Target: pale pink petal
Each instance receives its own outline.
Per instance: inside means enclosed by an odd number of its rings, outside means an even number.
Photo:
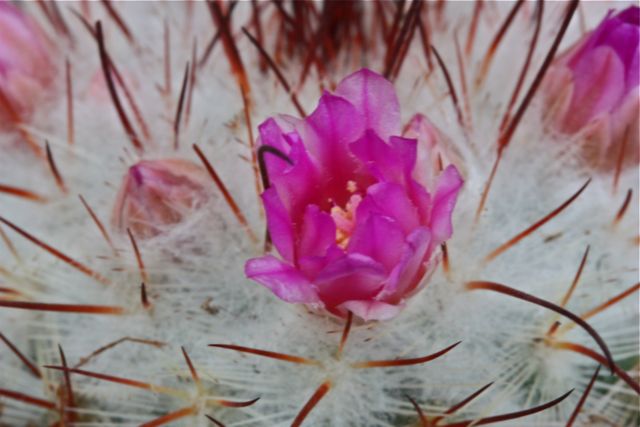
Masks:
[[[418,182],[427,188],[433,188],[435,179],[441,163],[446,164],[451,163],[451,155],[445,152],[442,141],[442,137],[436,127],[428,118],[421,114],[415,114],[409,122],[403,135],[405,138],[413,138],[417,140],[416,161],[412,176]]]
[[[209,184],[207,173],[202,167],[186,160],[171,158],[168,159],[148,160],[140,161],[129,168],[123,179],[112,214],[112,224],[121,231],[129,229],[138,237],[142,239],[150,238],[162,233],[189,216],[192,211],[202,206],[209,198],[208,188]]]
[[[570,111],[574,88],[572,70],[565,65],[561,64],[556,64],[551,66],[545,76],[543,97],[546,108],[545,114],[550,120],[554,126],[561,127],[563,119]]]
[[[439,178],[436,190],[434,195],[431,216],[431,224],[433,245],[438,245],[448,239],[452,233],[452,227],[451,218],[453,209],[454,209],[458,194],[463,184],[463,181],[455,167],[451,165],[444,170]]]
[[[625,161],[629,160],[633,163],[637,164],[640,150],[640,142],[639,144],[640,133],[636,131],[640,128],[640,88],[636,88],[634,92],[629,93],[621,105],[612,116],[611,120],[612,130],[611,139],[621,145],[627,136],[630,139],[626,142],[625,153]],[[614,158],[622,147],[614,147],[610,152],[609,156]],[[628,129],[632,131],[627,133]]]
[[[263,257],[251,259],[245,264],[245,273],[247,277],[258,282],[269,289],[282,300],[293,303],[313,303],[318,302],[318,296],[312,284],[295,268],[269,255]]]
[[[437,144],[439,137],[438,131],[433,123],[425,116],[417,112],[409,121],[405,128],[404,137],[416,139],[425,147],[430,150]]]
[[[356,316],[366,321],[376,320],[379,321],[389,320],[397,316],[405,306],[402,304],[395,305],[373,300],[352,300],[342,304],[337,308],[350,311]]]
[[[373,129],[383,140],[400,133],[400,108],[393,84],[382,76],[368,69],[362,69],[343,79],[336,89],[336,95],[343,97],[353,104],[364,119],[364,129]]]
[[[407,185],[407,189],[408,197],[416,208],[418,213],[420,223],[425,224],[429,223],[431,216],[431,196],[424,187],[414,180],[410,179]]]
[[[37,23],[33,20],[22,10],[16,7],[10,2],[2,0],[0,4],[0,88],[11,103],[13,108],[21,115],[26,115],[31,113],[37,104],[42,92],[49,88],[56,75],[56,68],[52,59],[55,51],[49,44],[45,34]],[[0,108],[0,129],[4,128],[7,120],[4,109]]]

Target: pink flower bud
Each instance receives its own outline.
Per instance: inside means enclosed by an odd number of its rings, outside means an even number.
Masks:
[[[207,180],[206,172],[199,166],[189,161],[178,159],[164,159],[151,161],[142,161],[130,167],[123,181],[113,213],[113,224],[122,231],[128,228],[133,232],[136,237],[147,238],[156,236],[171,226],[181,222],[185,216],[205,203],[209,197],[206,190]]]
[[[618,150],[613,148],[623,142],[626,134],[633,139],[627,145],[629,155],[637,144],[639,104],[640,40],[640,8],[633,6],[615,15],[610,12],[596,29],[587,34],[573,47],[555,61],[546,78],[546,96],[550,112],[554,117],[554,125],[559,131],[570,134],[584,132],[587,139],[594,140],[599,146],[597,156],[615,157]]]
[[[437,178],[446,165],[460,163],[455,153],[451,151],[450,144],[446,144],[444,136],[428,118],[422,114],[419,113],[414,115],[404,127],[403,137],[417,140],[417,153],[416,164],[413,174],[414,178],[420,182],[428,188],[434,188],[437,184]]]
[[[303,120],[287,117],[266,120],[260,127],[260,144],[272,147],[288,157],[289,162],[276,155],[265,157],[271,185],[262,195],[270,234],[281,259],[269,255],[249,260],[244,268],[247,276],[268,288],[280,298],[288,302],[310,304],[343,316],[349,311],[365,320],[384,320],[398,314],[407,298],[420,289],[423,279],[436,265],[434,253],[452,234],[451,216],[462,181],[454,165],[446,167],[431,187],[424,178],[438,173],[417,171],[418,140],[401,137],[399,104],[392,84],[374,72],[364,69],[347,77],[338,85],[335,94],[324,93],[315,111]]]
[[[32,111],[42,91],[53,82],[54,69],[50,54],[50,47],[40,27],[18,8],[6,1],[0,0],[0,95],[4,95],[3,99],[10,103],[13,110],[23,118]],[[10,123],[12,119],[11,115],[6,110],[5,102],[0,102],[0,123]]]

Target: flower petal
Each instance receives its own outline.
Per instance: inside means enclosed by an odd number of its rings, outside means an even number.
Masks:
[[[313,282],[320,272],[329,264],[345,256],[345,251],[336,244],[334,243],[326,250],[326,254],[322,256],[299,256],[297,264],[300,271]]]
[[[428,259],[432,236],[429,230],[425,226],[417,229],[408,236],[402,250],[402,257],[387,279],[383,290],[378,297],[381,300],[396,304],[400,302],[418,286],[424,275],[425,269],[425,263]]]
[[[417,140],[417,144],[416,155],[417,159],[413,173],[413,177],[420,183],[428,188],[433,188],[434,181],[441,161],[446,164],[451,163],[449,157],[444,151],[442,144],[442,136],[432,122],[425,116],[421,114],[416,114],[411,119],[407,125],[403,136],[406,138],[413,138]]]
[[[273,243],[280,254],[285,260],[291,263],[295,263],[294,233],[293,226],[290,215],[285,208],[275,188],[272,187],[264,191],[262,195],[263,204],[266,212],[268,229]]]
[[[365,133],[361,138],[350,144],[349,148],[356,157],[363,162],[371,174],[381,181],[394,182],[402,184],[410,175],[415,165],[416,158],[417,142],[415,139],[410,139],[399,137],[390,137],[390,145],[385,142],[373,131],[369,129]]]
[[[620,59],[626,72],[625,83],[626,87],[625,94],[630,89],[638,85],[638,78],[640,70],[638,70],[638,58],[640,54],[638,47],[640,42],[640,31],[638,22],[640,15],[640,8],[633,6],[626,9],[613,17],[607,17],[603,21],[593,33],[593,46],[608,46],[612,48]]]
[[[359,205],[356,212],[357,222],[364,221],[372,214],[379,214],[387,216],[395,220],[407,236],[410,233],[420,225],[418,214],[416,208],[409,198],[404,188],[400,185],[393,183],[388,183],[384,182],[370,186],[367,190],[367,194]]]
[[[443,172],[439,178],[433,201],[431,216],[431,227],[433,235],[432,237],[434,246],[438,245],[446,240],[451,236],[452,232],[451,216],[456,202],[457,196],[463,184],[463,181],[454,165],[449,165]]]
[[[317,167],[312,161],[300,137],[294,132],[284,133],[280,123],[287,128],[291,125],[282,119],[278,121],[269,119],[259,126],[260,136],[260,144],[271,146],[281,151],[288,156],[293,165],[273,154],[265,154],[265,160],[267,171],[271,186],[276,188],[282,202],[294,223],[299,223],[303,214],[305,205],[319,203],[319,197],[320,180]]]
[[[385,269],[382,265],[371,258],[360,254],[347,254],[347,255],[329,264],[318,276],[315,281],[321,299],[328,307],[334,307],[346,301],[351,300],[369,299],[374,298],[381,288],[386,275]]]
[[[365,129],[372,129],[385,140],[392,135],[398,135],[400,131],[400,108],[393,84],[382,76],[368,69],[362,69],[343,79],[336,89],[335,93],[351,102],[363,117]]]
[[[348,144],[360,138],[364,132],[363,119],[352,104],[343,98],[326,93],[321,98],[315,111],[298,125],[298,132],[315,163],[320,169],[320,173],[325,181],[323,186],[324,192],[323,197],[330,198],[339,205],[344,206],[351,195],[347,188],[347,182],[352,181],[359,182],[358,171],[361,168],[348,150]]]
[[[284,138],[284,133],[278,125],[275,119],[270,118],[258,126],[259,136],[260,134],[259,145],[267,145],[273,147],[287,155],[289,154],[291,148],[289,142]],[[291,167],[286,161],[274,155],[265,155],[265,161],[270,180],[271,179],[282,174]]]
[[[300,230],[300,238],[298,244],[298,252],[299,257],[321,256],[325,256],[327,251],[330,246],[335,245],[336,237],[336,226],[331,216],[327,213],[320,210],[318,206],[314,205],[308,205],[305,210],[302,226]]]
[[[405,236],[402,229],[394,220],[389,217],[378,214],[372,214],[364,221],[359,221],[349,242],[347,250],[348,253],[357,253],[365,255],[375,260],[384,266],[387,272],[390,272],[398,262],[402,253],[402,249],[405,243]]]
[[[403,308],[403,304],[394,305],[378,301],[366,300],[351,300],[342,304],[337,308],[350,311],[355,315],[366,321],[375,320],[381,321],[390,319],[398,315]]]
[[[614,110],[624,94],[624,65],[613,49],[609,47],[601,46],[585,54],[574,70],[574,89],[570,108],[563,119],[563,130],[567,132],[576,132],[601,113],[608,113]]]
[[[270,255],[262,257],[251,259],[245,264],[245,272],[246,276],[268,288],[279,298],[285,301],[293,303],[311,303],[318,302],[318,296],[312,285],[298,270]]]

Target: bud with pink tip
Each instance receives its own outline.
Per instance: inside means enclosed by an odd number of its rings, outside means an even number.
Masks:
[[[51,49],[41,28],[20,9],[6,1],[0,0],[0,129],[6,123],[11,123],[28,115],[32,112],[41,93],[53,83],[55,71],[50,53]]]
[[[164,160],[142,161],[130,167],[123,181],[113,213],[113,224],[122,231],[130,229],[136,237],[145,238],[151,238],[165,231],[171,226],[179,223],[194,210],[200,207],[208,200],[207,183],[207,174],[201,167],[189,161],[178,159],[162,159]]]
[[[561,133],[572,134],[582,132],[591,150],[591,156],[603,161],[616,157],[620,146],[625,141],[628,157],[632,155],[637,156],[638,135],[640,51],[640,8],[632,6],[614,15],[610,12],[597,28],[587,34],[573,47],[557,59],[548,74],[546,81],[546,95],[547,103],[554,118],[554,125]]]

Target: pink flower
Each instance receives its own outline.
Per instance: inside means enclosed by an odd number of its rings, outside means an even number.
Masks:
[[[50,47],[40,27],[19,9],[6,1],[0,0],[0,94],[9,102],[16,113],[22,116],[30,113],[36,104],[35,100],[41,94],[42,90],[52,83],[54,74],[54,69],[50,55]],[[0,122],[4,122],[12,116],[7,113],[5,103],[0,101]]]
[[[246,275],[266,287],[287,302],[309,304],[343,316],[349,311],[365,320],[383,320],[397,315],[407,298],[419,289],[424,277],[436,266],[434,252],[452,233],[451,216],[462,180],[454,166],[448,166],[440,175],[431,195],[417,175],[418,140],[401,137],[399,104],[392,84],[376,73],[364,69],[345,78],[338,86],[334,94],[324,93],[315,111],[303,120],[288,117],[270,118],[260,126],[260,144],[275,148],[288,157],[267,154],[266,164],[271,186],[262,194],[270,236],[282,259],[269,255],[249,260],[245,267]]]
[[[204,204],[208,200],[206,172],[199,166],[189,161],[178,159],[163,159],[165,160],[141,161],[130,167],[123,181],[113,212],[113,224],[122,231],[128,228],[133,232],[136,237],[145,238],[153,237],[164,231],[170,226],[181,222],[185,216]]]
[[[556,60],[547,77],[546,89],[548,102],[554,115],[556,127],[563,133],[575,133],[584,130],[590,138],[597,139],[605,152],[614,144],[620,143],[629,128],[631,136],[637,138],[639,94],[640,50],[640,8],[632,6],[615,15],[610,12],[596,29],[587,34],[572,48]]]

